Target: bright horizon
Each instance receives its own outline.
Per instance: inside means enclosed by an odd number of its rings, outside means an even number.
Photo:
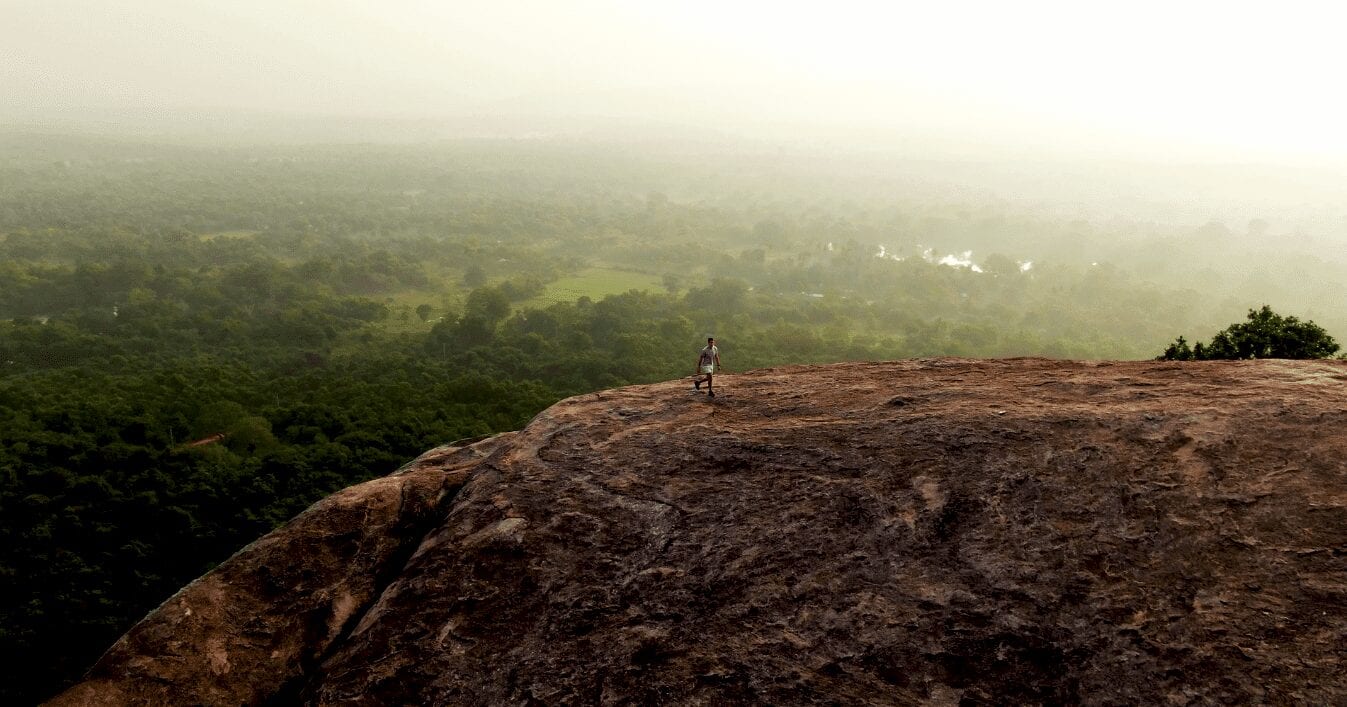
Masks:
[[[831,3],[826,7],[758,2],[497,2],[242,0],[224,5],[196,0],[145,0],[121,5],[89,0],[2,0],[0,9],[0,120],[96,119],[111,112],[151,118],[189,111],[430,119],[457,116],[517,115],[664,123],[778,140],[851,139],[898,145],[916,138],[975,155],[981,150],[1155,160],[1264,161],[1347,165],[1347,98],[1336,87],[1347,49],[1336,37],[1346,15],[1332,3],[1133,3],[1123,6],[1066,2]]]

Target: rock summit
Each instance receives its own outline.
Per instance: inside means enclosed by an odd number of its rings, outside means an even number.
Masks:
[[[686,381],[622,388],[568,399],[543,412],[522,431],[430,451],[399,471],[330,496],[180,591],[118,641],[84,679],[51,704],[389,704],[462,705],[659,704],[1347,704],[1347,362],[1271,361],[1181,363],[930,359],[778,368],[717,377],[718,398],[694,394]]]

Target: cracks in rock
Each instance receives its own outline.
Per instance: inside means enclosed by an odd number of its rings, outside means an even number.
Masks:
[[[427,536],[440,527],[451,512],[460,492],[482,467],[482,463],[491,457],[489,453],[451,492],[446,493],[445,487],[454,484],[446,475],[439,490],[424,513],[411,514],[409,497],[412,481],[405,478],[400,486],[395,525],[391,534],[399,540],[397,547],[380,566],[376,567],[369,599],[353,611],[321,652],[304,658],[301,662],[301,670],[264,701],[264,705],[286,705],[302,703],[306,697],[326,675],[319,668],[337,653],[396,581]],[[447,475],[453,468],[441,470]]]
[[[559,449],[558,438],[567,432],[578,427],[579,423],[572,422],[559,425],[545,433],[539,441],[523,449],[516,449],[515,451],[541,463],[548,464],[553,463],[543,455],[555,449]],[[565,455],[563,450],[560,454]]]

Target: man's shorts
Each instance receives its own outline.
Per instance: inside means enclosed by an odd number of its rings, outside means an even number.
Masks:
[[[701,373],[706,374],[712,374],[714,370],[714,365],[705,365],[701,367]]]

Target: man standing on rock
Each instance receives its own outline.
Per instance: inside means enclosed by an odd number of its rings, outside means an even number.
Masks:
[[[715,394],[712,388],[713,374],[720,366],[718,351],[713,337],[708,337],[707,346],[702,349],[698,358],[696,376],[705,375],[704,379],[700,377],[694,378],[694,389],[699,391],[701,383],[705,382],[707,386],[708,396],[714,398]]]

